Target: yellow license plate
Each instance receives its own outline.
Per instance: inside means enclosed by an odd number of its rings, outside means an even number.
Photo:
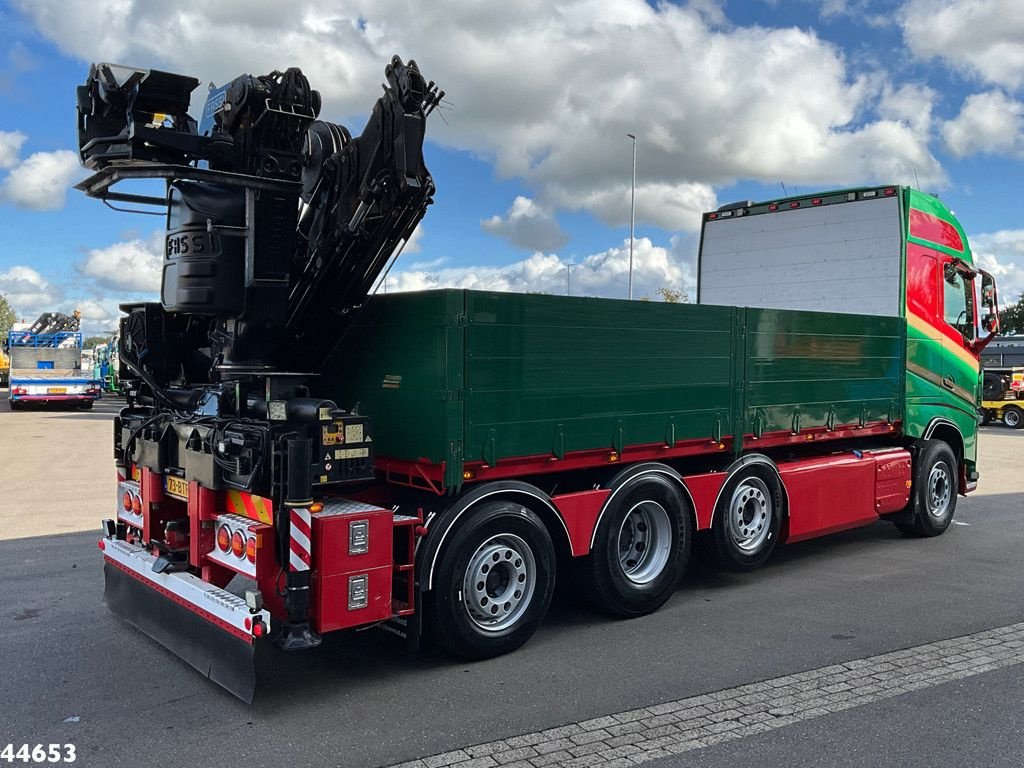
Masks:
[[[47,394],[67,394],[67,387],[51,387],[47,389]]]
[[[167,474],[165,477],[165,490],[167,494],[188,501],[188,482],[181,478]]]

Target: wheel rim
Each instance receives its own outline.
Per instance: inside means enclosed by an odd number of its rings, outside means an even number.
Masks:
[[[537,568],[532,550],[523,539],[513,534],[499,534],[488,539],[479,546],[470,559],[464,576],[463,587],[464,601],[470,618],[477,627],[488,632],[498,632],[507,629],[518,621],[529,606],[536,586]]]
[[[951,478],[948,466],[944,462],[934,464],[929,473],[927,488],[928,494],[928,511],[933,517],[942,518],[946,513],[949,507],[952,495],[952,487]]]
[[[756,552],[770,536],[774,514],[774,507],[771,494],[766,483],[758,477],[749,477],[741,481],[733,491],[728,509],[727,524],[729,536],[738,549],[746,553]]]
[[[1016,427],[1020,420],[1020,415],[1016,410],[1008,409],[1004,414],[1003,418],[1008,427]]]
[[[627,579],[635,584],[642,585],[649,583],[660,575],[668,562],[671,550],[672,528],[669,514],[666,509],[656,502],[647,500],[639,503],[632,507],[623,520],[617,538],[617,546],[620,568]]]

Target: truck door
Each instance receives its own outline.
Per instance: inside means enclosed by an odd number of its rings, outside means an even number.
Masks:
[[[953,402],[958,409],[973,414],[977,402],[976,395],[979,377],[979,362],[971,350],[971,344],[975,340],[977,323],[973,273],[962,261],[944,255],[940,262],[942,286],[940,293],[942,304],[942,386],[954,395]]]

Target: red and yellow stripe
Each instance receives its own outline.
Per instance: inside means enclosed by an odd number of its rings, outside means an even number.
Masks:
[[[268,525],[272,525],[273,515],[273,504],[271,499],[236,490],[227,490],[226,495],[226,504],[228,511]]]

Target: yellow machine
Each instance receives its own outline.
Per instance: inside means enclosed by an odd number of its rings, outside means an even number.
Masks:
[[[981,407],[981,423],[986,424],[993,420],[1001,420],[1008,428],[1019,429],[1024,427],[1024,367],[999,369],[986,369],[984,376],[983,399]]]

